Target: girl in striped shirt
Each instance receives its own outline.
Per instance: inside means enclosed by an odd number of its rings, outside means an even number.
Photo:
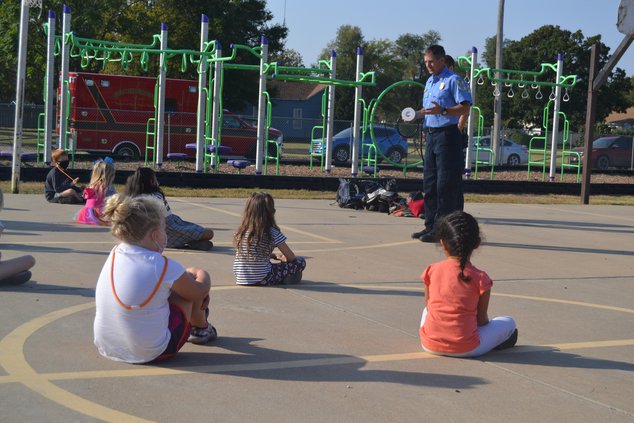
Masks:
[[[236,248],[236,255],[233,267],[237,284],[242,285],[271,285],[300,283],[302,276],[302,272],[306,266],[305,258],[296,256],[286,243],[286,239],[275,222],[275,212],[274,201],[271,195],[263,192],[251,194],[246,204],[242,222],[234,237],[234,244]],[[278,261],[271,264],[271,259]]]

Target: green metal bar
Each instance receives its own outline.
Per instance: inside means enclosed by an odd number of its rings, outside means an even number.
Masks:
[[[233,44],[232,47],[235,50],[243,50],[247,51],[256,57],[256,58],[261,59],[262,55],[257,51],[261,50],[261,47],[255,47],[255,48],[244,45],[238,44]]]
[[[499,83],[514,84],[522,85],[523,84],[537,86],[549,86],[547,87],[560,86],[566,88],[570,88],[577,84],[577,75],[562,76],[560,81],[551,82],[547,81],[537,81],[536,78],[544,75],[549,69],[556,73],[557,69],[556,64],[542,63],[539,71],[526,71],[509,69],[483,68],[475,69],[473,79],[478,78],[484,73],[489,80]],[[466,56],[459,56],[457,60],[459,68],[465,70],[470,69],[471,65],[471,58]],[[501,74],[506,74],[508,78],[495,78],[494,75],[499,72]],[[522,78],[525,76],[533,77],[533,81]],[[520,79],[510,77],[512,76],[519,75]]]
[[[372,81],[351,81],[338,79],[334,79],[324,78],[316,76],[305,76],[285,74],[277,74],[273,77],[271,79],[279,80],[296,81],[308,83],[312,83],[347,87],[366,86],[376,86],[376,83],[374,79],[374,73],[372,73]]]
[[[320,157],[320,169],[323,173],[324,169],[325,141],[326,136],[325,132],[326,124],[327,93],[325,89],[322,95],[321,113],[322,121],[322,126],[317,125],[313,127],[311,131],[310,159],[310,169],[312,172],[313,166],[313,157]],[[315,133],[315,129],[321,129],[322,134],[321,141],[321,152],[316,154],[313,150],[316,142]]]
[[[301,67],[293,67],[276,65],[274,68],[275,69],[275,73],[280,72],[289,72],[306,73],[310,73],[314,74],[317,73],[321,74],[326,75],[330,74],[330,69],[309,68]],[[277,62],[273,62],[271,65],[275,64]]]
[[[215,53],[215,43],[207,43],[203,51],[184,49],[177,50],[169,49],[163,50],[155,48],[161,35],[155,34],[152,44],[137,44],[123,43],[89,39],[77,37],[70,33],[65,37],[71,41],[70,55],[74,58],[82,58],[81,66],[85,69],[92,60],[120,62],[124,70],[129,69],[129,65],[134,59],[136,54],[140,55],[142,68],[146,70],[150,54],[157,55],[165,54],[161,66],[165,67],[167,60],[177,56],[181,57],[181,72],[187,71],[187,62],[199,64],[204,56],[209,61],[214,61],[213,56]],[[112,58],[110,53],[115,53],[119,54],[120,58]],[[99,52],[103,53],[102,57],[97,56]]]
[[[576,168],[577,172],[576,181],[578,184],[580,180],[581,160],[581,153],[574,151],[570,150],[569,135],[570,127],[570,123],[566,116],[565,112],[559,112],[559,115],[562,116],[564,122],[563,133],[562,148],[562,152],[561,173],[560,180],[563,181],[565,168]],[[570,163],[570,156],[576,156],[576,163]],[[568,159],[568,162],[565,160]]]
[[[371,107],[369,114],[369,120],[368,118],[369,125],[372,125],[377,107],[383,97],[392,89],[398,86],[403,85],[414,85],[419,87],[424,90],[425,86],[418,82],[410,80],[406,80],[402,81],[399,81],[389,86],[384,90],[380,94],[374,101],[374,103]],[[415,162],[402,164],[393,164],[399,167],[407,167],[414,168],[424,163],[424,159]],[[376,146],[376,141],[374,137],[374,133],[371,127],[370,133],[372,137],[373,142]],[[380,149],[377,149],[379,154],[385,159],[388,160],[381,151]]]
[[[45,126],[44,122],[45,118],[45,113],[38,114],[37,129],[37,136],[36,153],[36,157],[37,163],[40,163],[40,150],[45,148],[45,145],[41,136],[45,131]]]
[[[61,144],[64,149],[68,150],[68,135],[73,134],[68,128],[70,127],[69,123],[70,119],[70,101],[68,101],[66,105],[66,128],[65,134],[60,134],[60,137],[62,137],[62,142]],[[70,150],[71,162],[71,167],[74,168],[75,164],[75,156],[76,146],[73,142]],[[70,100],[70,85],[68,80],[65,80],[63,84],[65,91],[66,89],[67,96]]]
[[[477,181],[478,177],[478,168],[480,164],[485,164],[491,166],[491,174],[489,178],[493,180],[493,173],[494,165],[495,161],[491,160],[494,158],[489,154],[489,161],[479,160],[479,151],[489,151],[491,154],[492,150],[490,149],[482,148],[476,143],[476,148],[474,164],[474,171],[473,176]],[[484,127],[484,117],[482,114],[482,110],[477,106],[470,107],[478,114],[478,122],[476,126],[476,131],[478,143],[482,137],[482,131]]]
[[[148,119],[146,123],[146,133],[145,156],[145,164],[147,167],[148,161],[148,151],[150,150],[153,152],[152,157],[152,164],[155,165],[155,161],[156,155],[154,154],[156,146],[156,131],[158,96],[158,80],[155,85],[154,92],[154,97],[153,101],[154,109],[154,117]],[[153,128],[151,131],[150,126],[153,123]],[[152,138],[152,142],[150,145],[150,135]]]
[[[259,65],[238,64],[236,64],[238,63],[228,63],[224,64],[225,69],[236,70],[240,70],[259,71],[260,68]]]
[[[577,75],[569,75],[561,78],[561,82],[535,81],[529,81],[521,79],[497,78],[490,78],[490,80],[497,83],[516,84],[521,85],[544,86],[553,87],[560,86],[566,88],[572,88],[576,85],[577,79]]]
[[[544,129],[544,136],[539,136],[533,137],[529,140],[528,157],[528,169],[527,178],[530,179],[530,174],[532,165],[542,165],[542,181],[545,181],[546,162],[547,164],[548,155],[547,151],[550,108],[553,101],[549,100],[543,111],[543,121],[542,126]],[[533,142],[538,140],[543,140],[543,148],[533,148],[532,146]],[[533,153],[542,155],[542,160],[532,160]]]

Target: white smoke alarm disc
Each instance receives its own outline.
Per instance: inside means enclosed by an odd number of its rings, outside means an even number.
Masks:
[[[407,122],[411,121],[415,119],[416,113],[414,109],[410,107],[406,107],[408,108],[403,109],[401,115],[402,119]]]

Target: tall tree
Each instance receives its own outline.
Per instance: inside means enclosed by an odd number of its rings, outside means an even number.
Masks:
[[[303,59],[301,54],[297,51],[293,49],[284,49],[270,56],[270,62],[276,62],[280,65],[284,66],[297,67],[304,67]]]
[[[204,13],[210,17],[209,39],[218,39],[227,52],[231,43],[259,46],[261,35],[267,36],[270,54],[274,54],[283,47],[287,33],[287,27],[269,24],[272,16],[263,0],[43,0],[43,9],[61,11],[62,4],[70,5],[72,12],[71,27],[80,37],[143,44],[151,42],[153,35],[159,32],[162,21],[169,26],[168,45],[170,49],[188,49],[197,50],[199,46],[200,16]],[[0,82],[0,101],[6,101],[14,97],[19,13],[19,1],[9,1],[0,8],[0,53],[6,59],[0,62],[0,72],[4,77]],[[42,85],[46,52],[43,28],[45,13],[38,19],[32,20],[29,30],[29,50],[27,72],[28,80],[25,101],[42,103]],[[227,73],[225,80],[225,104],[229,106],[242,104],[246,99],[255,99],[257,92],[257,75],[233,71]],[[180,61],[174,58],[169,64],[168,76],[178,78],[195,79],[197,75],[195,66],[189,66],[185,73],[180,73]],[[255,56],[241,55],[238,60],[244,63],[257,63]],[[156,77],[158,59],[154,58],[153,65],[149,67],[147,74]],[[119,66],[112,64],[106,70],[110,73],[124,73]],[[143,74],[138,64],[129,67],[132,74]],[[71,70],[80,70],[79,60],[71,60]],[[86,69],[92,71],[100,71],[99,65],[95,64]],[[57,32],[61,32],[61,19],[58,13]]]
[[[434,30],[430,30],[425,34],[421,35],[408,33],[401,35],[396,39],[395,44],[396,53],[405,61],[404,78],[419,81],[426,80],[428,76],[424,61],[425,50],[431,45],[438,44],[441,40],[440,33]]]
[[[321,57],[322,60],[328,60],[331,55],[331,51],[335,51],[336,55],[336,79],[355,80],[356,66],[356,56],[357,48],[360,47],[365,50],[367,44],[365,40],[360,27],[349,25],[343,25],[338,28],[336,38],[330,42],[322,52]],[[350,88],[338,88],[336,91],[335,114],[335,119],[351,119],[354,111],[354,90]],[[370,64],[364,57],[364,68],[367,69]]]
[[[322,52],[321,58],[326,59],[330,57],[330,51],[334,50],[337,54],[337,79],[355,80],[357,47],[361,47],[363,51],[364,72],[375,71],[377,85],[373,87],[364,87],[363,91],[366,101],[376,98],[389,86],[397,81],[413,79],[424,82],[428,76],[426,71],[421,73],[420,69],[424,69],[424,51],[429,45],[439,42],[441,36],[434,30],[422,35],[408,34],[403,35],[395,42],[384,39],[366,41],[360,28],[356,26],[344,25],[338,28],[336,37]],[[349,88],[338,88],[335,106],[335,119],[351,119],[354,111],[354,90]],[[408,92],[405,98],[393,95],[382,101],[381,107],[384,119],[386,113],[393,115],[396,110],[400,111],[403,107],[418,104],[422,93],[418,90],[402,90],[406,91],[415,91],[415,100]]]
[[[610,56],[608,47],[602,43],[600,35],[585,37],[580,30],[573,32],[562,29],[558,26],[546,25],[517,41],[508,41],[504,47],[504,68],[510,69],[536,71],[540,69],[542,63],[555,63],[559,52],[564,54],[563,75],[577,75],[577,85],[568,92],[570,100],[562,104],[562,109],[571,123],[571,130],[582,131],[585,122],[586,100],[591,44],[598,43],[601,47],[600,67],[604,65]],[[543,99],[537,99],[537,90],[531,88],[528,81],[525,88],[520,88],[516,85],[512,86],[515,96],[508,98],[509,87],[504,87],[503,105],[505,127],[521,127],[527,124],[541,126],[543,110],[547,103],[551,89],[541,88]],[[631,82],[622,69],[616,68],[609,77],[607,83],[600,89],[597,111],[597,120],[601,121],[612,111],[624,111],[629,105],[627,98]],[[488,82],[478,88],[477,102],[483,110],[486,122],[492,122],[491,97],[493,86]],[[490,58],[495,56],[495,45],[487,41],[487,47],[483,57],[488,64]],[[556,78],[552,71],[548,78],[551,82]],[[529,98],[521,98],[524,90],[529,94]]]

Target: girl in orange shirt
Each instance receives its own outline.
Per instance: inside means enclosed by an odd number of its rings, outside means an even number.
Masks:
[[[426,307],[423,311],[419,333],[424,351],[434,354],[459,357],[474,357],[482,355],[493,349],[509,348],[515,345],[518,333],[515,322],[511,317],[505,316],[489,320],[487,313],[492,282],[488,275],[471,264],[470,259],[472,252],[479,246],[481,241],[478,224],[474,217],[462,211],[457,211],[445,216],[439,224],[437,235],[447,257],[446,260],[429,265],[424,271],[421,277],[425,284]]]

